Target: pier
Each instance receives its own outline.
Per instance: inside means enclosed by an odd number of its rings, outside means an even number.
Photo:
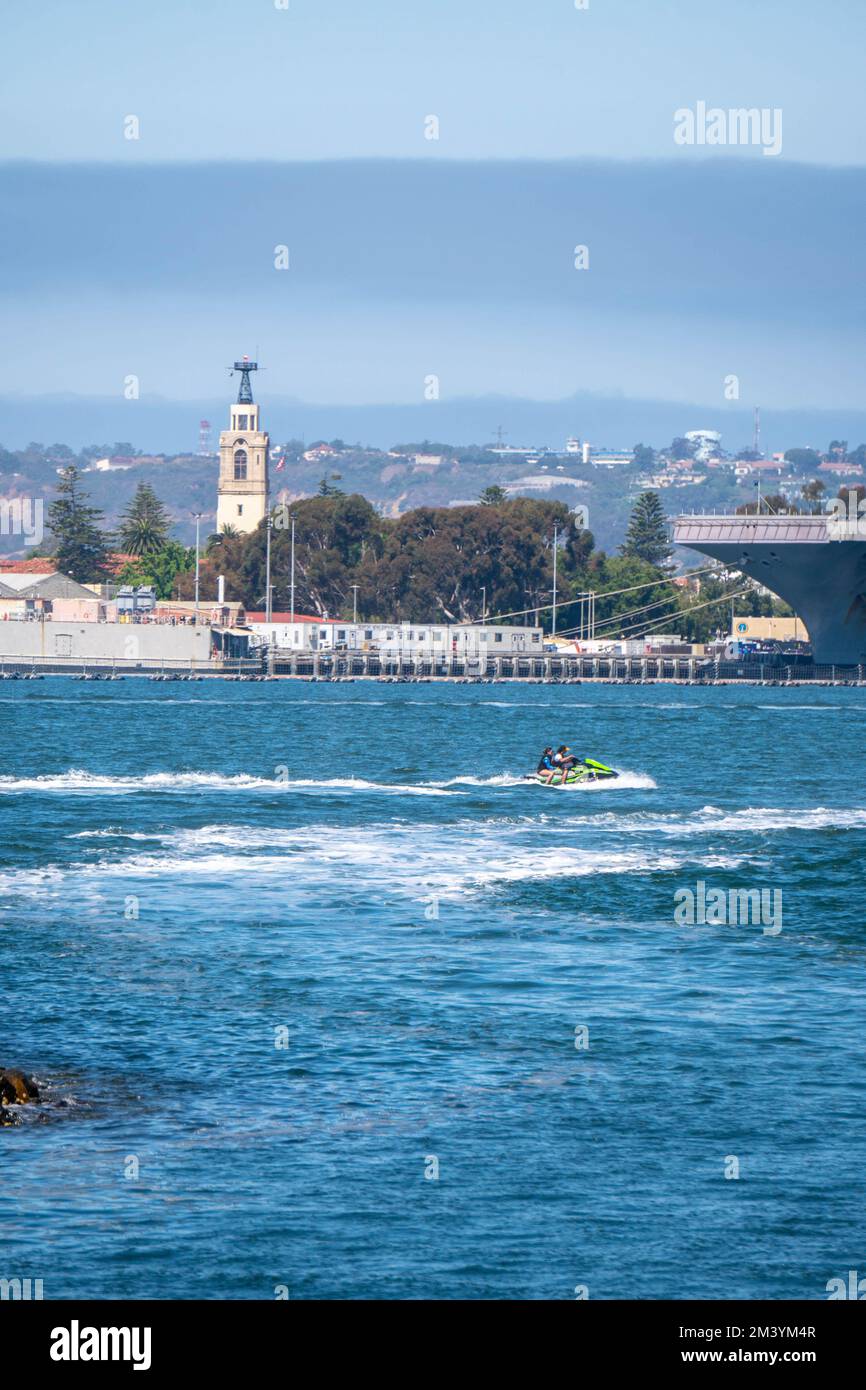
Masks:
[[[405,657],[391,659],[375,653],[335,652],[269,653],[264,650],[255,657],[206,660],[128,659],[117,657],[0,657],[0,680],[63,676],[80,679],[109,680],[127,677],[173,680],[225,679],[234,680],[267,680],[290,679],[318,681],[376,680],[390,682],[493,682],[710,685],[725,684],[792,685],[808,684],[866,685],[866,665],[777,665],[757,662],[709,661],[704,657],[678,656],[649,656],[630,658],[608,655],[564,657],[551,654],[474,659]]]
[[[387,658],[375,653],[282,653],[274,650],[264,659],[268,673],[276,677],[328,680],[333,679],[516,681],[593,682],[636,684],[663,682],[706,685],[726,682],[772,684],[827,683],[866,684],[866,664],[854,667],[708,661],[705,657],[651,655],[636,658],[600,655],[567,657],[552,654],[471,659],[419,657]]]

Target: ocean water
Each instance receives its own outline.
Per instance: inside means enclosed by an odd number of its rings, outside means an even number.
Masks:
[[[0,1277],[43,1278],[45,1298],[575,1298],[825,1298],[827,1280],[866,1267],[862,1184],[866,1163],[864,1026],[866,755],[858,735],[866,693],[853,689],[377,685],[76,683],[0,684],[4,755],[0,778],[0,1062],[34,1072],[49,1099],[0,1132]],[[781,891],[782,920],[681,924],[675,905],[697,887]],[[546,742],[565,742],[626,772],[606,786],[546,790],[520,781]]]

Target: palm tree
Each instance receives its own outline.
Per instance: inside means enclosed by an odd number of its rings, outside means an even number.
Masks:
[[[136,556],[153,554],[161,550],[167,541],[171,522],[169,514],[148,483],[139,483],[135,494],[126,511],[122,516],[118,534],[121,546],[125,553]]]

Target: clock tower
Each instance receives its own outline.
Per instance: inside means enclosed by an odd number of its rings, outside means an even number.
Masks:
[[[241,380],[237,402],[230,407],[230,426],[220,434],[220,469],[218,486],[217,531],[228,526],[241,533],[252,533],[267,513],[269,488],[268,473],[269,436],[259,426],[259,405],[253,402],[250,373],[259,369],[257,363],[245,358],[234,363],[234,370],[240,372]]]

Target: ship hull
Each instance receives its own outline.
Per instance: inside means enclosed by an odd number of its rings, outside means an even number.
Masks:
[[[824,517],[683,517],[676,520],[674,534],[675,543],[692,548],[759,582],[790,605],[808,629],[816,663],[847,665],[866,664],[866,538],[834,538],[832,524]]]

